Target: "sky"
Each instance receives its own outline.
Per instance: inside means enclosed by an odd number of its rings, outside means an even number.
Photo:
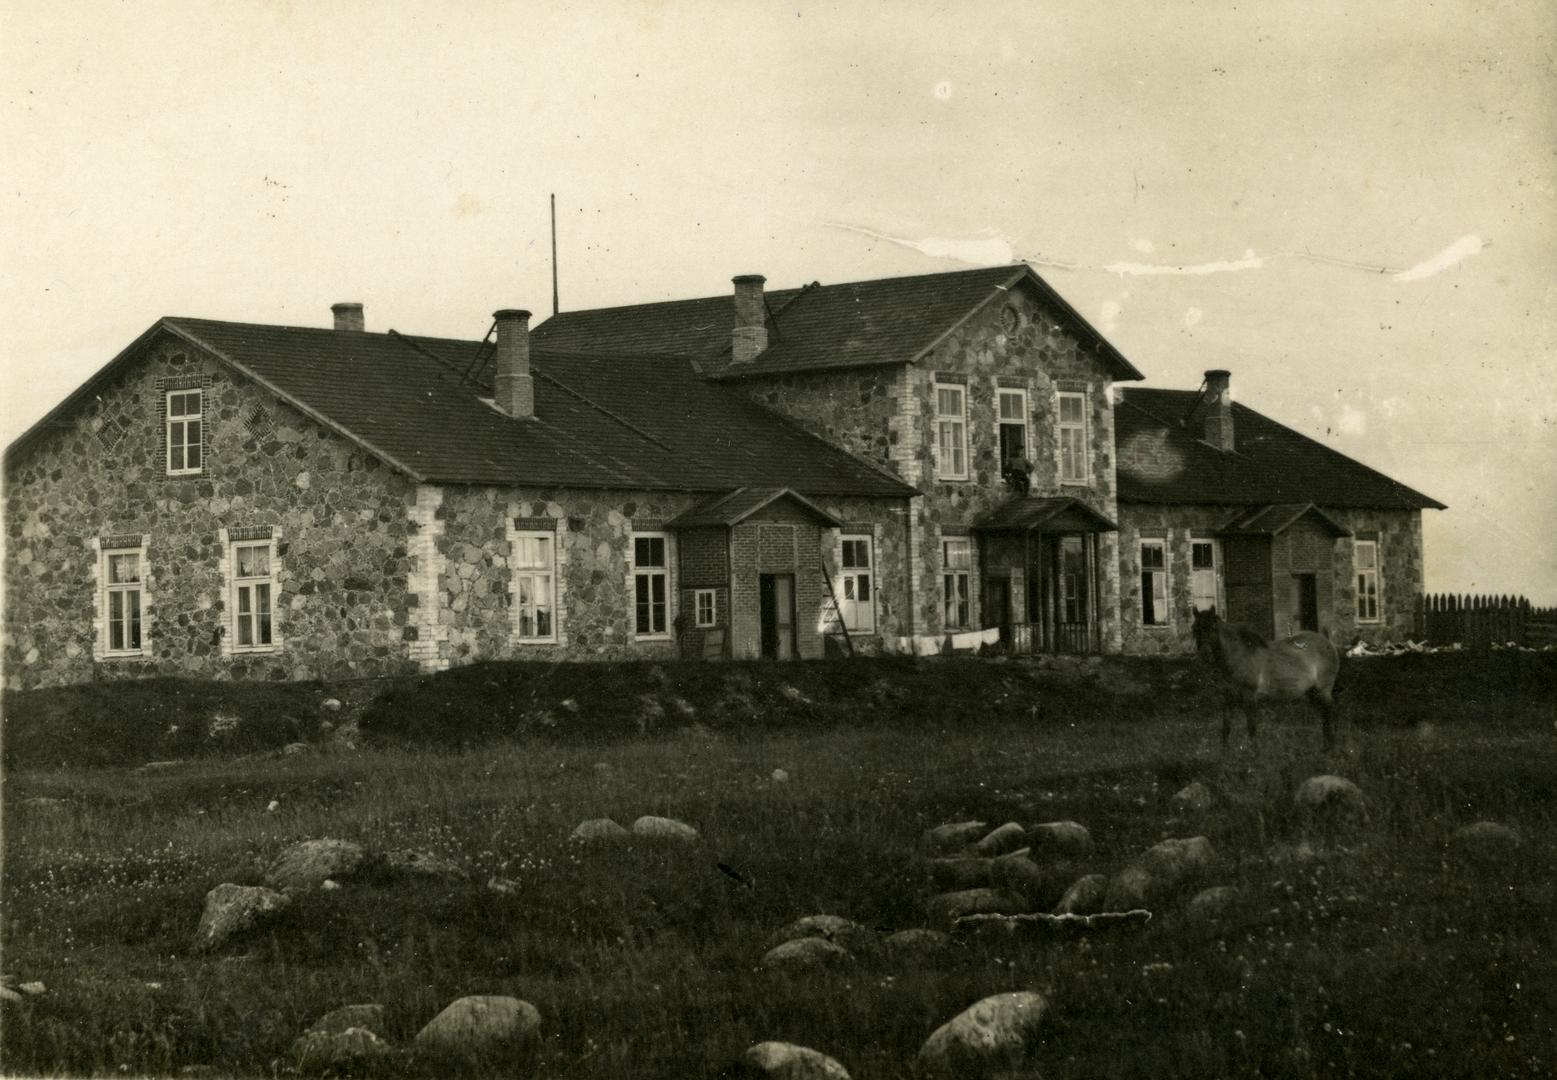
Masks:
[[[1237,399],[1448,504],[1423,514],[1429,591],[1514,593],[1557,605],[1557,8],[1547,0],[1510,3],[1227,2],[778,4],[721,0],[603,3],[206,0],[0,0],[0,443],[11,441],[163,314],[328,327],[332,302],[362,301],[368,329],[480,338],[498,307],[550,312],[549,195],[556,193],[561,305],[575,309],[728,292],[732,274],[763,273],[774,288],[1028,261],[1148,377],[1145,385],[1196,388],[1206,368],[1229,368]]]

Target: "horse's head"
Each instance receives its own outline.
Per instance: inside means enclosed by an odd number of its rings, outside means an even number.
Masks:
[[[1193,616],[1192,631],[1198,653],[1209,659],[1215,656],[1214,645],[1217,640],[1221,621],[1214,607],[1206,609],[1196,609]]]

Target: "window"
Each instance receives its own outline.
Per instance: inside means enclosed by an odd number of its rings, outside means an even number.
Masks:
[[[1142,625],[1153,626],[1166,626],[1169,620],[1166,556],[1166,541],[1159,539],[1145,539],[1140,542]]]
[[[169,475],[199,473],[202,467],[202,391],[198,389],[167,391],[166,398],[166,468]]]
[[[998,394],[998,434],[1001,470],[1004,475],[1013,463],[1020,464],[1027,459],[1028,404],[1027,393],[1024,389],[999,389]]]
[[[274,587],[274,554],[272,540],[266,539],[258,542],[238,541],[233,543],[231,558],[233,587],[234,635],[233,649],[240,651],[257,651],[273,648],[275,644],[273,617]]]
[[[1060,587],[1061,621],[1066,624],[1082,624],[1086,622],[1086,587],[1087,583],[1086,560],[1082,538],[1078,536],[1064,536],[1060,543]]]
[[[140,655],[144,652],[142,632],[143,571],[141,550],[137,548],[130,550],[107,550],[103,552],[102,580],[103,584],[106,640],[106,653],[110,655]]]
[[[1378,543],[1374,540],[1357,540],[1354,544],[1354,557],[1357,580],[1357,621],[1362,622],[1380,622],[1380,580],[1378,560]]]
[[[968,539],[943,540],[943,624],[946,629],[965,628],[971,624],[969,581],[971,565],[971,545]]]
[[[635,610],[635,635],[640,638],[662,637],[668,634],[668,580],[667,537],[662,534],[635,534],[633,538],[633,567]]]
[[[511,539],[514,576],[515,633],[519,642],[553,642],[557,640],[555,593],[555,534],[548,532],[517,532]]]
[[[967,462],[966,389],[961,385],[937,383],[935,387],[937,419],[937,476],[942,479],[966,479],[968,475]]]
[[[1194,611],[1204,611],[1218,609],[1218,592],[1216,548],[1215,540],[1191,540],[1191,598]]]
[[[872,571],[872,538],[867,535],[847,535],[842,537],[840,554],[841,572],[840,587],[842,591],[840,606],[845,627],[849,632],[874,632],[874,599]]]
[[[695,625],[700,628],[707,627],[712,627],[716,625],[716,592],[712,589],[697,589],[694,594],[695,604]]]
[[[1090,472],[1088,463],[1086,414],[1087,410],[1087,394],[1078,392],[1059,392],[1058,397],[1058,428],[1062,483],[1090,483]]]

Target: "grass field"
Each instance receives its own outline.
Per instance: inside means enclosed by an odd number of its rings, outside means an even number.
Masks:
[[[831,1054],[857,1079],[912,1076],[914,1054],[933,1029],[985,994],[1036,988],[1052,1007],[1030,1071],[1043,1077],[1400,1075],[1551,1076],[1557,1064],[1557,658],[1401,657],[1354,664],[1340,749],[1321,755],[1316,724],[1294,711],[1267,721],[1257,750],[1218,751],[1215,695],[1185,666],[1140,664],[1113,690],[1025,663],[975,661],[593,671],[486,668],[398,685],[364,710],[365,747],[290,756],[209,752],[152,772],[128,767],[211,702],[179,689],[191,706],[139,704],[128,684],[119,695],[120,764],[62,769],[48,759],[45,720],[90,740],[102,698],[58,693],[8,697],[8,770],[4,791],[3,970],[49,989],[4,1014],[0,1064],[8,1075],[174,1075],[187,1066],[211,1066],[213,1075],[269,1076],[296,1036],[322,1013],[345,1003],[380,1002],[399,1045],[456,996],[500,992],[532,1001],[545,1018],[537,1076],[671,1078],[712,1076],[754,1041],[787,1039]],[[1060,877],[1116,870],[1161,837],[1207,835],[1219,864],[1203,884],[1240,885],[1248,899],[1219,925],[1193,924],[1169,901],[1144,930],[1066,942],[970,942],[932,963],[865,955],[839,970],[786,976],[757,966],[775,930],[801,915],[833,912],[885,931],[925,925],[922,831],[964,817],[997,823],[1074,819],[1091,828],[1097,848],[1085,861],[1050,868]],[[210,957],[189,950],[205,892],[223,880],[250,884],[286,842],[326,836],[439,853],[467,868],[468,878],[416,882],[370,874],[336,891],[304,894],[274,921]],[[1370,823],[1337,845],[1306,847],[1291,795],[1305,777],[1326,771],[1353,779],[1369,797]],[[700,844],[577,848],[566,837],[583,818],[667,814],[698,826]],[[1475,861],[1444,846],[1453,828],[1487,818],[1516,826],[1525,841],[1514,853]],[[318,735],[313,701],[328,688],[262,691],[275,740]],[[1177,812],[1171,795],[1198,778],[1217,796],[1205,813]],[[244,712],[242,688],[222,691],[224,706]]]

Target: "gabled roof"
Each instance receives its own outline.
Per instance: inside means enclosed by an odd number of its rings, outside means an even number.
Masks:
[[[1273,536],[1281,534],[1298,521],[1310,517],[1336,537],[1350,536],[1350,531],[1310,503],[1274,504],[1256,507],[1251,510],[1240,513],[1222,528],[1221,534],[1225,536],[1253,535],[1262,536]]]
[[[989,268],[767,291],[769,344],[753,362],[729,366],[734,314],[733,295],[560,313],[535,328],[533,339],[541,347],[578,352],[612,351],[698,357],[718,378],[746,378],[794,372],[915,362],[979,309],[1025,282],[1040,293],[1084,344],[1093,349],[1117,380],[1144,377],[1031,267],[1019,265]]]
[[[1201,399],[1196,391],[1123,387],[1121,403],[1114,410],[1119,502],[1231,505],[1286,503],[1381,509],[1445,509],[1442,503],[1241,404],[1233,403],[1234,452],[1223,452],[1202,439],[1201,421],[1192,415]],[[1138,443],[1153,444],[1152,460],[1173,464],[1154,467],[1136,463],[1130,451]]]
[[[1078,499],[1067,497],[1037,497],[1015,496],[997,506],[974,523],[972,528],[979,531],[1094,532],[1117,531],[1117,524]]]
[[[861,461],[742,396],[701,379],[688,360],[561,355],[532,351],[537,416],[520,420],[502,414],[490,402],[490,382],[465,378],[482,348],[477,341],[164,317],[5,452],[8,461],[160,333],[168,333],[203,351],[420,482],[721,491],[745,484],[793,488],[819,495],[910,496],[916,490],[884,471]]]
[[[780,499],[793,502],[828,527],[840,527],[842,522],[789,488],[749,488],[743,487],[697,505],[667,523],[667,528],[678,529],[711,526],[732,527]]]

